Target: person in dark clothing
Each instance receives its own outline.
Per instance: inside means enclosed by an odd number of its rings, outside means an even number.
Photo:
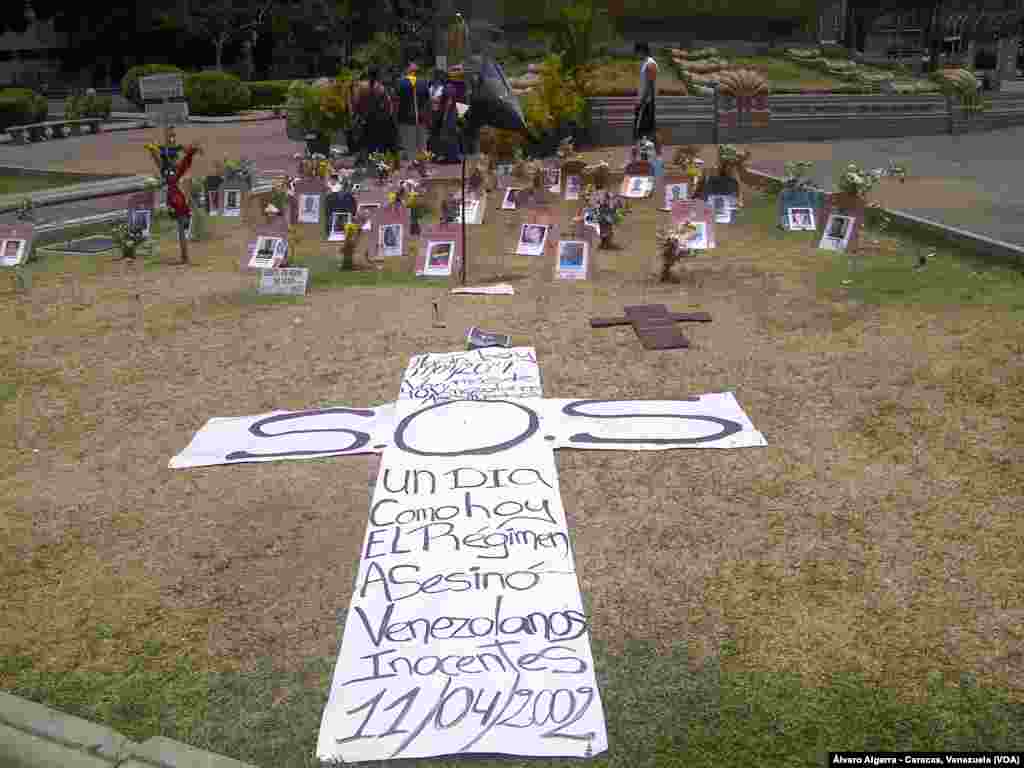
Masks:
[[[391,100],[382,82],[380,82],[378,69],[371,69],[368,73],[368,83],[359,94],[356,105],[356,113],[361,117],[363,124],[363,152],[367,154],[377,152],[388,152],[393,150],[395,145],[395,127]]]
[[[417,65],[410,62],[405,76],[398,82],[398,101],[397,118],[399,137],[403,161],[410,162],[416,160],[418,154],[425,146],[422,127],[429,115],[429,95],[427,81],[417,77]]]
[[[449,80],[445,84],[441,100],[437,129],[431,149],[439,163],[455,163],[461,161],[461,152],[457,121],[456,90]]]
[[[644,137],[654,140],[656,135],[655,105],[656,101],[656,87],[658,68],[657,62],[651,57],[649,44],[640,41],[635,49],[642,62],[640,74],[640,81],[636,103],[636,111],[634,129],[634,142]]]

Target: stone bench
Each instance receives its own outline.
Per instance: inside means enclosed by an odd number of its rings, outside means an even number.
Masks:
[[[103,118],[87,118],[76,120],[59,120],[9,127],[7,131],[15,143],[27,144],[33,141],[44,141],[55,137],[59,138],[92,133],[97,134],[102,131]]]

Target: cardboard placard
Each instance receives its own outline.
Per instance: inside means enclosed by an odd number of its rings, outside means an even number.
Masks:
[[[356,213],[355,220],[361,222],[362,232],[372,232],[373,228],[372,220],[374,215],[383,208],[389,205],[388,200],[389,192],[379,188],[359,193],[356,197]]]
[[[242,213],[242,209],[245,203],[246,191],[239,185],[228,186],[226,183],[221,189],[221,215],[228,217],[241,217]]]
[[[563,163],[562,168],[562,180],[564,191],[564,199],[568,201],[579,200],[584,185],[583,176],[586,166],[584,161],[574,160]]]
[[[596,252],[594,230],[581,222],[576,222],[565,227],[556,245],[553,275],[555,280],[590,280],[595,273],[594,260]]]
[[[25,263],[32,249],[34,237],[34,225],[25,221],[12,224],[0,225],[0,266],[7,267],[15,267]]]
[[[340,242],[344,240],[343,225],[354,219],[357,209],[357,203],[355,197],[349,192],[331,192],[326,195],[323,203],[324,217],[323,233],[326,241]],[[347,214],[347,219],[344,215],[339,218],[334,214]],[[340,229],[335,229],[335,223],[339,225]]]
[[[370,236],[369,259],[379,261],[384,259],[404,256],[407,249],[407,241],[410,237],[411,217],[409,209],[402,206],[389,206],[376,210],[371,218],[372,227]]]
[[[562,190],[562,170],[561,166],[553,162],[545,163],[544,174],[544,185],[548,192],[561,196]]]
[[[137,207],[133,206],[128,208],[127,221],[129,228],[137,228],[141,229],[145,238],[149,238],[151,234],[153,215],[153,209],[149,207]]]
[[[461,225],[447,224],[438,224],[424,228],[421,237],[421,246],[416,258],[415,271],[416,276],[437,277],[452,277],[460,274],[463,256],[463,242]]]
[[[502,195],[501,210],[517,211],[519,207],[519,199],[526,191],[525,187],[520,185],[516,186],[511,186],[507,187],[502,190]]]
[[[260,270],[260,279],[257,292],[261,295],[306,295],[309,273],[309,268],[273,268]]]
[[[290,220],[291,224],[320,224],[327,189],[321,180],[309,179],[299,179],[294,184],[294,194],[289,197]]]
[[[245,264],[245,269],[273,269],[281,267],[287,263],[288,249],[288,229],[280,223],[254,227],[251,231],[250,241],[247,248],[248,258]],[[270,253],[265,255],[260,253],[260,248],[271,243],[273,248]]]
[[[701,250],[715,248],[717,244],[715,234],[714,210],[700,200],[677,201],[673,206],[672,217],[673,227],[688,221],[702,227],[703,231],[697,233],[694,239],[688,246],[694,250]]]
[[[483,222],[488,200],[487,192],[485,191],[475,195],[467,194],[466,200],[467,218],[467,225],[482,224]],[[453,223],[457,224],[461,224],[462,208],[461,196],[458,202],[458,211],[455,219]]]
[[[790,223],[788,212],[791,208],[805,209],[810,208],[815,212],[815,225],[814,230],[816,231],[817,214],[824,205],[825,195],[821,190],[783,189],[779,194],[778,201],[778,209],[779,225],[784,229],[790,229]]]
[[[646,198],[654,192],[655,186],[654,170],[650,162],[638,160],[629,163],[625,168],[623,180],[621,184],[620,193],[623,197],[634,199]]]
[[[816,246],[821,249],[854,252],[858,248],[860,231],[865,217],[865,201],[842,193],[833,193],[825,196],[824,203],[817,217]]]
[[[671,212],[674,202],[689,199],[691,190],[688,177],[681,174],[672,174],[659,177],[656,187],[655,195],[661,202],[660,211]]]

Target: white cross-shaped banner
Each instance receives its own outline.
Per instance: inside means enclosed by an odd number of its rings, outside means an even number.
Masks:
[[[318,757],[349,762],[466,753],[498,753],[538,756],[591,756],[607,749],[607,736],[553,453],[559,447],[617,450],[764,446],[765,442],[730,393],[676,401],[622,401],[542,399],[540,371],[533,348],[489,348],[470,352],[417,355],[406,370],[397,403],[370,409],[333,408],[210,421],[171,463],[171,468],[383,451],[357,578],[317,748]]]

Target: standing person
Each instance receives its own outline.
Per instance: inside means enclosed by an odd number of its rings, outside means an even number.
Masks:
[[[392,103],[383,84],[379,79],[379,71],[375,68],[371,68],[368,73],[368,83],[362,90],[357,100],[356,111],[362,117],[363,129],[362,149],[364,153],[387,152],[393,147],[393,135],[394,131]]]
[[[651,57],[649,45],[645,42],[636,43],[636,53],[641,59],[640,82],[635,110],[634,141],[639,141],[640,138],[645,137],[655,140],[656,126],[655,108],[656,96],[656,81],[658,70],[657,62]]]
[[[421,129],[424,114],[429,110],[429,95],[426,81],[417,77],[417,65],[413,62],[408,65],[405,76],[398,82],[398,102],[397,119],[400,144],[404,163],[415,161],[419,153],[425,147]]]
[[[439,154],[436,150],[437,144],[440,134],[443,113],[442,108],[446,82],[446,74],[438,67],[434,72],[428,88],[428,94],[430,102],[429,111],[429,130],[428,147],[435,155]]]
[[[449,80],[445,86],[441,104],[441,116],[435,151],[440,162],[447,163],[455,163],[460,162],[462,158],[458,125],[457,120],[458,116],[456,90]]]

